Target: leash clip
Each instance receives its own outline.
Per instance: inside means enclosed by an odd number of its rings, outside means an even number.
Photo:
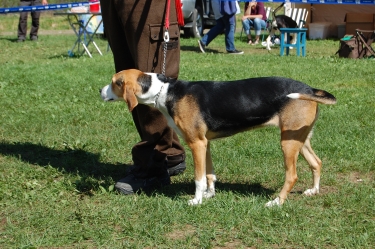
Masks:
[[[169,34],[168,29],[166,29],[164,35],[164,40],[165,42],[169,42]]]

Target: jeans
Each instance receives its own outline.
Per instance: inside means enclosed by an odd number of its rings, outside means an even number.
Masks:
[[[234,39],[234,35],[235,27],[234,23],[230,22],[229,18],[228,16],[224,16],[216,20],[216,25],[212,28],[211,28],[207,34],[205,34],[201,41],[205,46],[208,46],[210,42],[214,39],[225,30],[225,42],[226,50],[229,51],[233,51],[235,50]]]
[[[252,25],[253,26],[255,31],[255,35],[257,35],[257,36],[261,34],[261,30],[265,28],[266,28],[266,22],[263,20],[259,18],[254,18],[256,19],[246,19],[242,21],[243,26],[244,30],[247,35],[251,34],[251,33],[250,29]]]

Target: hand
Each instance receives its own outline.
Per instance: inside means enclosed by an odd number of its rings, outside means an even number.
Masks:
[[[44,5],[48,5],[48,4],[47,0],[42,0],[42,4]]]

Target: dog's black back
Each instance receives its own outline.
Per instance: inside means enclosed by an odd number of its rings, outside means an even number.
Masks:
[[[298,25],[297,24],[291,17],[284,15],[278,15],[274,17],[277,25],[277,29],[284,28],[297,28]]]
[[[300,93],[313,94],[313,89],[309,86],[303,83],[288,78],[276,77],[265,77],[258,78],[225,82],[214,82],[210,81],[190,82],[182,81],[178,80],[170,85],[168,89],[168,99],[166,105],[172,117],[173,116],[174,104],[183,98],[188,96],[194,99],[200,107],[200,111],[209,129],[212,131],[221,133],[223,137],[228,136],[246,129],[264,124],[280,112],[286,104],[293,100],[286,96],[291,93]]]
[[[283,7],[285,3],[283,3],[275,9],[272,13],[274,20],[274,21],[276,24],[275,26],[273,23],[273,28],[276,30],[282,28],[297,28],[298,25],[297,24],[291,17],[284,15],[276,15],[276,12]]]

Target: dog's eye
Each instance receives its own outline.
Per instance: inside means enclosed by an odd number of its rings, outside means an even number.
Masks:
[[[123,83],[123,79],[121,78],[120,78],[116,80],[115,83],[117,86],[122,87]]]

